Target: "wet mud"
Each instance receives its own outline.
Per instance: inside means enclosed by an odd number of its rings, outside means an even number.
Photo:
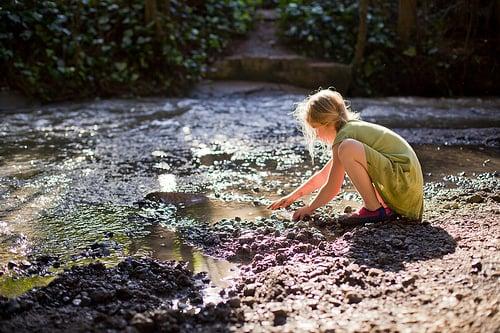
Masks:
[[[165,331],[170,332],[182,331],[198,332],[227,330],[229,325],[242,320],[242,311],[233,311],[229,302],[211,303],[204,304],[202,289],[208,281],[205,275],[200,273],[195,275],[180,262],[127,258],[111,269],[100,263],[94,263],[84,266],[76,266],[66,271],[44,288],[31,291],[24,295],[14,299],[0,298],[0,332],[33,332],[40,331],[63,332],[114,331],[139,332]]]
[[[305,150],[300,135],[288,113],[302,96],[291,94],[261,95],[247,92],[242,96],[174,100],[108,101],[49,107],[4,115],[0,135],[5,145],[0,146],[0,221],[1,293],[9,298],[0,298],[0,332],[22,331],[225,332],[371,332],[375,331],[488,332],[498,331],[500,239],[499,131],[497,127],[459,128],[398,128],[402,122],[395,123],[395,130],[410,141],[421,160],[425,178],[425,217],[421,224],[404,220],[347,228],[337,223],[340,216],[362,204],[347,178],[341,195],[307,221],[293,222],[290,215],[302,202],[272,213],[265,205],[294,189],[329,159],[323,152],[313,166]],[[487,119],[494,105],[487,104],[480,117]],[[26,281],[18,293],[8,289],[17,282]],[[433,107],[428,100],[417,112],[429,112]],[[391,111],[407,106],[387,100]],[[375,109],[386,107],[384,103],[373,101]],[[466,104],[459,103],[463,115]],[[436,105],[440,115],[444,106]],[[375,111],[366,115],[377,118]]]

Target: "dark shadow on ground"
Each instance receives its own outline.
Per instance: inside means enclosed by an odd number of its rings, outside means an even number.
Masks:
[[[398,221],[367,225],[362,227],[357,227],[345,233],[341,236],[351,244],[346,256],[354,259],[356,263],[385,270],[394,271],[404,270],[404,263],[439,258],[447,254],[454,252],[457,244],[451,235],[445,230],[427,223],[418,223],[412,222]]]

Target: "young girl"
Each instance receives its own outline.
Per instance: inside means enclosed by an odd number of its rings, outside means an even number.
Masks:
[[[286,207],[302,197],[320,189],[314,199],[304,207],[298,209],[293,215],[293,220],[300,220],[312,214],[314,210],[326,204],[339,193],[346,172],[356,189],[363,199],[364,205],[360,210],[347,217],[343,222],[350,224],[372,223],[390,219],[396,213],[413,220],[421,220],[423,209],[423,178],[420,164],[414,151],[404,139],[394,132],[382,126],[358,120],[358,115],[350,111],[340,93],[327,89],[323,89],[300,102],[294,113],[301,124],[311,156],[314,160],[314,142],[317,138],[332,148],[332,157],[326,165],[290,194],[272,203],[268,208],[275,209]]]

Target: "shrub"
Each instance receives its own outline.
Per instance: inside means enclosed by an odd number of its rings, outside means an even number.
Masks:
[[[452,3],[445,1],[426,1],[418,2],[417,20],[418,24],[415,38],[408,43],[401,43],[396,33],[398,1],[376,0],[370,2],[368,16],[368,33],[364,59],[362,65],[355,74],[352,95],[385,95],[389,94],[430,95],[498,94],[500,69],[497,57],[500,43],[495,31],[499,28],[493,17],[494,9],[494,1],[470,2],[464,0]],[[358,0],[340,0],[333,2],[325,0],[293,0],[280,2],[280,35],[283,40],[302,54],[349,64],[353,58],[359,22],[358,13]]]
[[[178,94],[203,74],[208,63],[223,50],[232,36],[246,33],[251,23],[251,16],[254,6],[251,0],[218,0],[196,1],[169,0],[161,3],[157,10],[158,30],[155,21],[145,25],[145,0],[70,0],[66,1],[8,0],[0,4],[0,64],[5,74],[5,81],[9,86],[46,101],[98,95],[104,96],[127,93],[138,95],[159,93]]]

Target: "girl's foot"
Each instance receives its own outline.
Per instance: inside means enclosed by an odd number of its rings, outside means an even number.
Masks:
[[[358,211],[339,220],[339,224],[346,226],[354,226],[367,223],[375,223],[385,221],[392,219],[393,215],[394,215],[391,209],[389,208],[380,207],[379,209],[372,211],[369,210],[364,207],[358,210]]]

